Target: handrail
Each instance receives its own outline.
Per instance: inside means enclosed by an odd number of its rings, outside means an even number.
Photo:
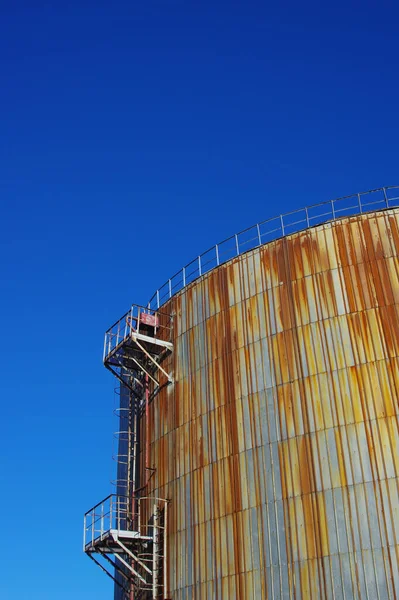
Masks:
[[[87,511],[86,510],[85,515],[92,513],[96,509],[100,507],[112,498],[117,498],[124,499],[127,501],[133,501],[131,500],[140,501],[146,500],[157,501],[167,502],[170,500],[156,496],[149,496],[131,495],[131,496],[124,494],[119,494],[111,493]]]
[[[266,220],[249,227],[213,246],[187,264],[161,286],[153,295],[148,304],[148,309],[157,310],[169,299],[188,285],[206,273],[239,255],[266,243],[326,222],[334,221],[345,216],[352,216],[373,210],[382,210],[399,206],[399,186],[387,186],[311,205],[304,208],[294,210]],[[363,202],[363,198],[367,199],[372,201]],[[248,234],[252,235],[247,239]]]
[[[115,494],[109,494],[107,497],[102,500],[85,512],[85,516],[92,512],[106,502],[113,496],[115,496]]]
[[[168,504],[170,500],[156,496],[143,496],[135,495],[129,496],[121,494],[110,494],[84,514],[84,529],[83,546],[84,550],[94,545],[95,540],[103,540],[109,533],[113,529],[121,531],[128,530],[127,520],[137,518],[139,531],[142,533],[152,526],[148,523],[141,523],[141,515],[142,507],[148,505],[152,506],[153,503],[158,503]]]
[[[137,305],[132,305],[129,311],[120,318],[106,331],[104,344],[103,359],[105,362],[113,352],[131,336],[133,328],[132,324],[135,320],[138,323],[139,316],[143,313],[157,315],[157,325],[155,329],[154,336],[157,340],[169,341],[171,336],[171,319],[169,315],[160,312],[149,307],[145,307]]]

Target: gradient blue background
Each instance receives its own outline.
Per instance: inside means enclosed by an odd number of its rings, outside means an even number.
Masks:
[[[109,493],[112,474],[113,389],[115,382],[102,365],[103,332],[133,303],[145,303],[160,284],[196,255],[236,231],[277,213],[350,193],[398,183],[398,10],[393,2],[282,3],[172,0],[137,2],[24,2],[0,3],[1,112],[0,155],[1,217],[1,395],[0,594],[1,600],[110,600],[113,584],[81,552],[82,513]]]

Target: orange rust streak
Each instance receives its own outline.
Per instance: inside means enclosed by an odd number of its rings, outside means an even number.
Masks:
[[[150,409],[151,458],[156,457],[157,471],[151,483],[154,492],[167,489],[172,498],[170,528],[170,576],[172,597],[187,586],[189,564],[193,567],[192,597],[217,598],[218,591],[240,600],[259,588],[263,598],[277,597],[280,584],[270,564],[282,566],[290,598],[327,598],[327,590],[334,584],[329,567],[338,518],[352,550],[373,532],[361,536],[355,527],[370,528],[370,517],[359,519],[358,485],[364,492],[372,477],[381,543],[385,547],[393,535],[391,521],[399,514],[398,497],[386,483],[398,476],[399,354],[399,210],[377,218],[364,215],[325,225],[277,241],[236,258],[197,281],[167,303],[166,310],[175,313],[174,350],[170,365],[185,374],[159,393]],[[364,574],[350,558],[340,556],[355,595],[364,588]],[[331,513],[331,487],[342,494],[341,513]],[[393,562],[389,554],[379,581],[393,581]],[[184,565],[174,574],[174,565],[184,551]],[[147,425],[144,416],[139,427],[143,440]],[[141,453],[140,464],[143,469],[147,458]]]

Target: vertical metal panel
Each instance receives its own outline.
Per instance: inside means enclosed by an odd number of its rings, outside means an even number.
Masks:
[[[175,385],[164,387],[151,406],[151,464],[156,470],[149,483],[154,494],[170,498],[169,539],[170,598],[177,599],[244,599],[289,598],[304,599],[395,598],[399,596],[399,487],[399,209],[349,217],[288,236],[239,256],[203,276],[162,307],[174,316],[174,351],[165,370],[174,369]],[[141,422],[141,435],[145,436],[145,423]]]

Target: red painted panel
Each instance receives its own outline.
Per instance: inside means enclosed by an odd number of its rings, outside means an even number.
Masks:
[[[158,327],[158,319],[156,315],[141,312],[140,315],[140,322],[147,325],[154,327]]]

